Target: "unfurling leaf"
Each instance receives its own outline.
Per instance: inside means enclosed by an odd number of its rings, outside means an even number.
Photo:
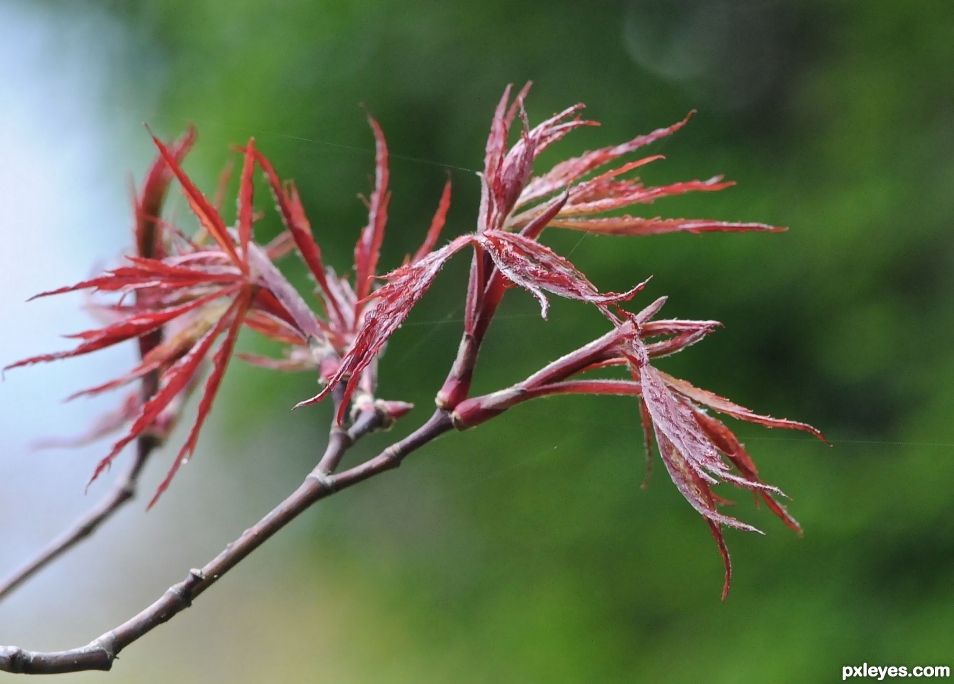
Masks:
[[[452,256],[470,243],[471,236],[463,236],[418,260],[405,265],[385,276],[387,283],[373,293],[373,303],[364,312],[363,323],[348,353],[342,360],[341,364],[324,389],[314,396],[297,404],[296,408],[318,402],[325,398],[338,383],[348,380],[337,418],[338,422],[343,422],[347,409],[348,399],[356,388],[361,374],[382,350],[388,339],[403,324],[413,307],[420,301],[443,266]]]
[[[500,231],[487,231],[474,237],[478,244],[486,250],[503,276],[513,283],[528,290],[540,303],[542,316],[547,317],[549,303],[543,292],[547,291],[562,297],[584,301],[595,305],[604,306],[629,300],[645,287],[646,281],[640,283],[627,292],[602,294],[572,263],[541,244],[517,234]]]

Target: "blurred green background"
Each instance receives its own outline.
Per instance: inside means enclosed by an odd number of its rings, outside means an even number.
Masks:
[[[528,405],[469,433],[450,435],[415,455],[401,469],[320,505],[205,596],[193,609],[124,652],[113,673],[119,681],[548,682],[834,682],[847,664],[954,664],[954,344],[954,225],[954,12],[948,3],[631,0],[627,2],[283,2],[171,0],[145,3],[33,3],[29,11],[65,33],[80,18],[111,27],[102,40],[116,41],[101,118],[116,131],[111,147],[117,189],[129,170],[140,178],[152,154],[140,120],[171,137],[194,121],[201,140],[187,167],[210,193],[229,147],[253,135],[283,174],[295,178],[329,261],[343,271],[366,213],[354,195],[368,190],[374,154],[361,103],[381,121],[392,148],[393,201],[384,263],[394,265],[421,240],[447,172],[455,181],[449,231],[471,230],[477,206],[479,169],[490,114],[505,83],[536,82],[527,106],[533,122],[580,100],[604,126],[575,133],[547,154],[543,164],[671,123],[695,107],[700,113],[684,131],[649,150],[668,155],[642,174],[652,184],[724,173],[740,185],[722,193],[664,200],[646,214],[773,222],[792,227],[785,235],[679,235],[633,240],[552,233],[546,241],[581,266],[602,289],[620,289],[655,273],[645,301],[667,293],[669,316],[720,319],[724,330],[660,367],[764,412],[813,422],[832,438],[832,449],[796,435],[738,427],[767,480],[784,488],[807,535],[799,540],[742,494],[733,513],[767,530],[767,537],[728,532],[736,573],[730,599],[720,603],[721,564],[706,527],[658,468],[646,492],[640,430],[634,404],[623,400],[569,398]],[[0,620],[0,641],[58,648],[84,642],[137,609],[255,520],[306,474],[323,443],[327,408],[289,413],[287,407],[313,390],[312,377],[273,375],[235,364],[194,463],[148,517],[138,503],[84,552],[103,565],[93,577],[61,579],[63,600],[33,612],[25,598]],[[394,433],[371,438],[349,458],[367,456],[424,418],[456,348],[467,265],[463,258],[447,270],[386,352],[380,394],[419,405]],[[582,306],[557,301],[547,323],[528,297],[511,295],[482,354],[476,388],[487,391],[512,382],[603,330],[601,319]],[[61,637],[53,643],[21,642],[46,634],[53,623]]]

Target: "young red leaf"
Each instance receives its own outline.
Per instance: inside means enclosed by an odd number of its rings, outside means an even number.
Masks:
[[[597,289],[572,263],[541,244],[517,234],[495,231],[486,231],[475,238],[491,257],[502,275],[512,282],[528,290],[540,303],[543,318],[547,317],[549,303],[542,291],[548,291],[559,296],[584,301],[601,306],[629,300],[645,287],[646,281],[626,292],[601,294]]]
[[[65,400],[67,402],[86,396],[92,396],[116,389],[136,380],[140,379],[152,372],[159,370],[162,364],[158,361],[142,361],[130,371],[123,375],[103,383],[77,391],[69,395]],[[154,345],[153,349],[158,348]]]
[[[329,275],[328,282],[330,296],[336,304],[337,309],[341,314],[341,324],[335,328],[343,335],[354,331],[357,325],[358,318],[357,313],[357,295],[348,280],[335,274],[334,269],[328,268]]]
[[[535,139],[531,137],[528,120],[522,101],[519,97],[515,104],[521,120],[522,128],[520,138],[506,153],[498,169],[488,178],[490,185],[493,201],[491,206],[493,210],[489,217],[489,222],[486,229],[501,229],[507,216],[515,204],[520,193],[529,178],[535,156]]]
[[[294,318],[270,290],[266,288],[257,288],[252,303],[252,312],[260,311],[280,320],[290,328],[296,330],[295,334],[302,339],[305,339],[301,332],[297,330]]]
[[[109,271],[104,275],[93,278],[71,285],[40,293],[31,297],[29,301],[44,297],[83,290],[102,291],[107,292],[130,291],[152,288],[180,290],[188,286],[236,283],[240,279],[236,273],[227,271],[218,273],[194,270],[189,268],[168,265],[158,261],[133,257],[126,257],[136,265],[129,267],[120,267]]]
[[[238,225],[239,243],[243,254],[247,260],[248,247],[252,233],[253,211],[253,197],[254,189],[253,174],[255,158],[255,145],[254,138],[250,138],[245,149],[239,188],[238,203]]]
[[[575,201],[579,201],[588,196],[598,196],[605,191],[604,188],[611,183],[612,179],[617,176],[644,165],[662,158],[662,155],[656,155],[631,162],[606,172],[588,181],[573,186],[573,190]],[[512,216],[507,223],[508,227],[518,228],[525,225],[544,212],[549,205],[545,200]]]
[[[602,213],[631,206],[637,204],[649,204],[660,198],[675,196],[691,192],[706,192],[719,191],[732,186],[733,182],[723,182],[719,176],[706,180],[696,180],[680,182],[658,187],[645,187],[634,181],[616,181],[595,187],[577,186],[578,192],[574,192],[569,203],[561,212],[560,218]]]
[[[710,487],[711,483],[704,478],[684,453],[680,451],[659,427],[654,417],[655,434],[663,462],[673,482],[682,495],[698,513],[708,520],[718,524],[722,524],[742,530],[761,534],[762,532],[753,526],[721,513],[717,509]]]
[[[719,452],[695,420],[691,405],[670,392],[662,379],[662,374],[645,362],[639,369],[639,377],[643,390],[643,395],[657,435],[664,434],[673,446],[682,456],[697,475],[709,484],[715,484],[721,479],[751,490],[769,491],[778,494],[783,494],[777,487],[734,475],[720,457]]]
[[[4,371],[23,366],[69,358],[97,351],[124,341],[136,338],[160,328],[167,323],[213,300],[230,294],[231,290],[223,288],[206,296],[178,306],[135,314],[118,322],[100,329],[86,331],[68,336],[85,340],[72,350],[39,355],[18,361],[5,367]]]
[[[484,171],[484,185],[486,197],[486,212],[482,212],[478,227],[478,232],[503,229],[529,179],[534,161],[541,152],[576,128],[596,123],[582,120],[577,116],[583,105],[574,105],[554,115],[530,130],[521,97],[517,98],[510,110],[520,114],[523,125],[521,137],[503,156],[497,155],[492,157],[493,165],[487,164]],[[509,119],[498,132],[502,132],[504,143],[508,134]]]
[[[666,319],[654,320],[647,320],[642,313],[643,320],[640,324],[641,338],[645,340],[657,336],[670,336],[697,333],[710,333],[722,325],[719,321],[707,320]]]
[[[224,253],[216,249],[206,249],[167,257],[163,260],[159,260],[130,256],[125,257],[133,265],[115,269],[111,272],[120,275],[141,273],[149,274],[173,284],[178,283],[177,279],[187,280],[197,280],[203,278],[213,282],[224,277],[234,282],[241,280],[241,272],[228,258]]]
[[[661,371],[656,371],[660,379],[667,385],[681,394],[698,403],[709,407],[719,412],[747,422],[754,423],[769,428],[779,428],[804,431],[827,443],[825,437],[817,428],[805,423],[758,414],[725,398],[703,389],[697,388],[687,381],[673,377]]]
[[[196,418],[185,442],[179,451],[170,468],[146,508],[152,508],[162,494],[168,487],[178,470],[194,452],[200,431],[210,411],[232,354],[244,314],[250,303],[250,293],[246,290],[236,300],[216,326],[220,331],[224,326],[220,325],[228,320],[229,328],[224,340],[214,356],[212,363],[212,370],[206,382],[199,405]]]
[[[495,213],[495,196],[492,186],[499,173],[504,158],[509,130],[509,125],[516,113],[518,105],[522,105],[523,93],[517,97],[509,116],[505,117],[508,106],[512,85],[508,84],[505,89],[494,113],[485,149],[484,170],[481,179],[481,195],[477,226],[478,233],[491,227],[491,218]]]
[[[263,154],[256,152],[256,160],[265,173],[280,215],[310,273],[321,290],[326,308],[329,314],[343,321],[343,314],[331,291],[321,253],[304,210],[297,188],[293,183],[289,183],[287,192],[270,162]],[[270,252],[269,257],[275,257]]]
[[[697,421],[710,439],[733,463],[742,475],[749,480],[760,481],[758,471],[755,464],[748,453],[729,428],[720,421],[696,409],[694,413]],[[756,494],[761,497],[772,512],[784,522],[792,530],[801,535],[802,529],[798,523],[781,504],[776,501],[768,492],[760,491]]]
[[[170,168],[181,184],[188,203],[203,227],[207,232],[229,256],[231,260],[245,272],[247,268],[236,252],[233,239],[228,233],[226,226],[219,213],[185,173],[180,166],[175,156],[156,136],[152,135],[153,141]]]
[[[534,159],[552,144],[560,140],[573,130],[585,126],[599,126],[598,122],[580,119],[579,114],[586,106],[581,103],[577,103],[553,115],[536,126],[527,134],[526,138],[532,145]],[[518,141],[516,147],[523,141]],[[527,185],[524,181],[521,186]]]
[[[315,280],[320,283],[325,277],[325,268],[321,258],[320,249],[314,239],[313,234],[303,211],[297,214],[292,208],[291,193],[286,192],[281,180],[271,163],[261,152],[256,151],[256,160],[265,173],[280,215],[284,224],[294,240],[305,263]],[[289,188],[294,188],[293,184],[289,184]],[[297,191],[293,194],[297,197]]]
[[[721,601],[726,601],[730,590],[732,579],[732,567],[730,555],[720,525],[706,517],[706,522],[715,541],[724,565],[724,581],[721,596]]]
[[[162,375],[159,388],[142,407],[139,414],[125,435],[113,445],[110,451],[97,465],[90,479],[89,484],[96,480],[100,474],[108,468],[112,462],[125,447],[149,429],[154,424],[158,417],[176,396],[185,390],[199,369],[200,365],[218,336],[222,333],[231,321],[231,314],[238,302],[233,302],[229,309],[197,342],[190,350]]]
[[[643,236],[679,232],[684,232],[696,234],[707,232],[784,232],[787,228],[758,223],[731,222],[690,219],[677,219],[647,218],[626,215],[596,218],[557,218],[550,222],[551,227],[562,228],[609,235]]]
[[[714,321],[686,322],[688,323],[704,324],[689,328],[682,332],[678,332],[668,339],[646,344],[647,352],[650,358],[659,358],[680,352],[702,340],[722,324]],[[650,337],[644,327],[644,337]]]
[[[509,128],[518,115],[533,85],[533,81],[527,81],[520,89],[507,110],[505,121],[506,126]],[[508,98],[508,94],[511,88],[510,84],[507,85],[503,99],[506,102]],[[505,138],[504,143],[507,143]]]
[[[721,528],[722,524],[747,531],[762,533],[758,529],[716,511],[716,498],[705,482],[692,470],[679,465],[679,454],[671,449],[671,445],[667,446],[660,442],[660,451],[664,454],[663,459],[671,478],[679,490],[703,517],[715,541],[724,565],[724,579],[721,600],[726,601],[730,590],[732,577],[732,569],[730,555]]]
[[[143,184],[141,193],[135,204],[135,237],[137,252],[140,256],[158,258],[165,256],[161,247],[162,243],[159,237],[160,222],[158,220],[172,176],[171,171],[161,154],[151,166]],[[195,128],[190,126],[182,137],[171,146],[170,153],[179,164],[194,144],[196,136]]]
[[[283,317],[277,316],[268,311],[252,308],[246,313],[244,322],[247,327],[269,338],[286,344],[299,346],[307,344],[307,341],[298,330]]]
[[[659,377],[658,372],[646,362],[639,364],[636,374],[643,389],[643,397],[657,437],[657,441],[662,449],[662,436],[687,463],[698,476],[710,484],[715,484],[718,480],[709,473],[722,474],[725,468],[718,455],[717,451],[698,426],[688,408],[674,397]]]
[[[526,223],[520,231],[520,235],[528,239],[536,240],[554,217],[556,217],[569,199],[569,193],[565,192],[538,206],[539,210],[534,217]]]
[[[297,404],[296,408],[321,401],[340,382],[347,378],[347,383],[337,420],[342,423],[348,409],[348,400],[360,381],[361,374],[382,350],[387,341],[402,324],[412,309],[424,295],[443,266],[454,254],[470,244],[472,236],[461,236],[444,247],[397,269],[386,276],[387,283],[372,294],[372,305],[366,310],[362,325],[341,364],[324,389],[314,396]]]
[[[686,124],[695,112],[690,112],[683,120],[665,128],[658,129],[648,134],[638,136],[624,143],[595,150],[559,163],[548,172],[530,181],[522,194],[518,204],[522,205],[540,197],[545,196],[562,189],[581,179],[594,170],[651,143],[676,132]]]
[[[445,183],[440,200],[425,238],[422,244],[414,255],[411,260],[416,261],[432,251],[436,245],[441,232],[445,224],[451,200],[451,181],[449,176]]]
[[[612,185],[613,180],[631,171],[659,160],[665,159],[665,155],[657,154],[625,163],[618,167],[603,172],[587,180],[581,182],[575,185],[575,194],[586,196],[592,192],[597,195],[600,188],[608,185]]]
[[[467,330],[478,339],[484,334],[504,295],[509,280],[498,270],[494,270],[489,274],[483,274],[489,281],[479,297],[468,297],[468,315],[472,306],[474,313],[473,319],[468,316]],[[568,194],[564,194],[546,203],[543,211],[539,216],[524,227],[519,235],[528,240],[535,240],[551,218],[556,215],[568,199]],[[475,248],[474,265],[483,265],[483,249]],[[472,278],[476,280],[480,274],[478,270],[472,267]],[[468,296],[477,287],[475,282],[468,291]]]
[[[304,337],[319,340],[324,338],[322,327],[315,315],[298,293],[269,259],[264,250],[251,242],[247,256],[249,265],[253,268],[261,282],[288,313],[295,326]]]
[[[211,311],[200,311],[181,327],[176,327],[174,331],[158,341],[145,353],[141,355],[141,362],[129,372],[110,381],[78,391],[67,397],[66,402],[84,396],[90,396],[112,390],[141,378],[154,371],[160,371],[179,360],[209,329],[220,314],[226,310],[227,306],[210,307]]]
[[[388,150],[386,140],[379,124],[372,116],[367,117],[375,138],[375,185],[369,201],[369,214],[368,223],[362,231],[354,251],[355,279],[355,289],[359,302],[370,293],[377,266],[387,220],[387,213],[390,196],[388,189],[389,178],[388,159]]]

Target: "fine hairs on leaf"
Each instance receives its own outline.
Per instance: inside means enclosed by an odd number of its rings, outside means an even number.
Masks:
[[[320,500],[400,465],[404,458],[447,432],[473,429],[523,402],[572,395],[607,396],[630,402],[642,425],[649,471],[656,450],[675,487],[712,533],[724,567],[722,598],[727,597],[733,573],[723,527],[759,532],[752,524],[722,511],[726,486],[748,490],[795,533],[802,528],[779,501],[783,491],[762,480],[753,459],[722,417],[824,437],[810,424],[763,415],[657,368],[659,360],[695,345],[718,328],[718,321],[659,317],[666,297],[642,301],[649,273],[620,293],[604,291],[567,257],[544,244],[549,231],[562,229],[617,236],[641,236],[665,233],[778,232],[786,229],[761,223],[660,217],[646,206],[684,193],[721,191],[733,185],[718,176],[653,186],[635,175],[656,167],[662,155],[638,156],[639,150],[679,131],[693,116],[613,146],[596,148],[541,170],[537,158],[570,134],[597,123],[582,117],[583,104],[572,105],[532,127],[526,106],[530,83],[516,92],[508,85],[493,112],[480,179],[480,202],[466,231],[445,238],[453,190],[449,178],[428,202],[430,222],[419,228],[420,247],[390,270],[381,269],[391,195],[388,145],[381,124],[368,115],[375,151],[374,178],[367,201],[367,223],[354,231],[353,265],[337,271],[327,263],[295,182],[282,178],[252,138],[241,148],[235,225],[228,225],[221,212],[224,181],[210,201],[183,167],[197,137],[193,128],[170,144],[151,134],[158,154],[134,200],[133,250],[116,266],[93,278],[42,293],[39,298],[83,290],[93,296],[101,326],[72,335],[75,347],[14,361],[5,370],[76,357],[125,342],[137,342],[141,359],[132,369],[73,395],[97,394],[138,383],[113,409],[78,438],[49,438],[47,445],[79,444],[120,433],[91,474],[91,485],[116,461],[130,464],[106,499],[39,554],[0,583],[0,599],[96,529],[135,493],[140,472],[152,460],[165,461],[166,474],[147,506],[153,508],[201,443],[200,438],[233,355],[262,368],[312,374],[322,387],[296,404],[306,414],[310,405],[327,400],[335,406],[326,446],[302,484],[204,566],[192,570],[151,605],[84,647],[50,653],[0,646],[0,671],[45,674],[111,668],[120,651],[181,611],[258,546]],[[471,260],[468,282],[458,284],[465,317],[457,355],[435,394],[437,409],[406,436],[364,461],[341,469],[343,455],[364,436],[415,416],[410,403],[380,394],[378,365],[388,361],[386,347],[449,261],[463,253]],[[520,289],[537,300],[546,319],[551,295],[596,309],[606,321],[605,333],[548,362],[524,379],[482,395],[471,391],[480,351],[504,295]],[[200,227],[192,236],[160,216],[171,184],[177,183]],[[283,351],[273,358],[236,351],[243,327],[278,343]],[[303,261],[314,288],[300,293],[275,264],[292,251]],[[180,418],[190,423],[184,442],[159,450]],[[258,242],[258,222],[280,225],[283,232],[266,244]],[[182,415],[189,394],[199,394],[195,416]],[[253,191],[259,174],[268,190],[267,202]],[[135,457],[123,452],[135,443]],[[592,377],[595,370],[615,377]]]

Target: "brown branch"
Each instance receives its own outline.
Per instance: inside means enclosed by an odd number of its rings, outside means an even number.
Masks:
[[[97,528],[135,497],[139,477],[150,454],[159,444],[159,439],[150,435],[144,435],[137,440],[136,454],[129,466],[115,482],[106,496],[95,506],[75,521],[57,537],[48,543],[38,554],[15,570],[0,582],[0,601],[18,587],[81,541],[93,534]],[[142,378],[140,393],[143,402],[148,401],[158,388],[158,373],[153,371]],[[154,331],[140,339],[140,358],[144,358],[162,339],[162,331]]]
[[[339,474],[325,474],[317,466],[291,495],[200,569],[191,569],[185,579],[171,587],[151,605],[119,626],[82,647],[65,651],[51,652],[28,651],[14,646],[0,647],[0,671],[33,674],[50,674],[91,670],[109,670],[118,654],[130,644],[191,605],[192,601],[273,535],[321,499],[385,471],[398,467],[407,455],[450,429],[452,425],[450,413],[439,409],[412,434],[393,444],[371,459]],[[322,461],[349,448],[353,442],[348,432],[333,429]],[[357,421],[351,430],[357,434],[372,429],[366,425],[359,429]]]
[[[151,437],[145,437],[138,440],[136,455],[125,472],[115,482],[106,497],[72,524],[31,559],[15,570],[0,582],[0,601],[23,583],[91,534],[120,508],[134,497],[139,476],[144,465],[157,441]]]

